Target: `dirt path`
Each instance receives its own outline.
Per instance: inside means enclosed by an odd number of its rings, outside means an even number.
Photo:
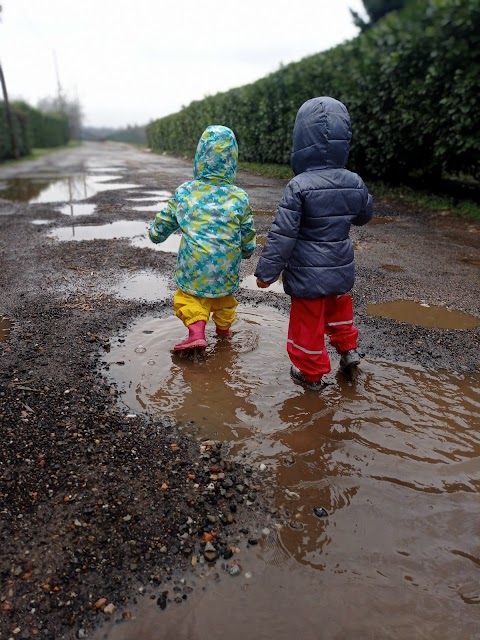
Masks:
[[[98,368],[114,337],[147,312],[161,318],[171,315],[170,300],[146,301],[119,298],[111,290],[124,275],[150,270],[162,275],[171,287],[175,255],[135,246],[126,238],[76,241],[89,225],[152,220],[155,212],[134,210],[140,203],[129,198],[147,198],[152,190],[172,191],[192,174],[189,162],[108,143],[88,145],[0,169],[0,319],[5,319],[0,330],[0,502],[2,545],[0,560],[0,638],[90,638],[91,629],[111,615],[130,618],[135,595],[155,588],[161,594],[170,573],[201,558],[206,548],[199,546],[216,531],[214,554],[230,559],[229,549],[239,547],[248,554],[248,541],[258,537],[268,518],[262,476],[232,460],[227,447],[203,446],[194,438],[172,428],[172,419],[135,414],[119,401],[119,391]],[[355,230],[357,277],[354,298],[362,349],[369,357],[458,372],[479,372],[480,224],[412,211],[396,203],[376,203],[377,223]],[[236,182],[248,191],[256,216],[259,239],[265,236],[283,188],[283,182],[244,174]],[[415,310],[401,305],[397,310],[408,322],[415,312],[430,311],[431,323],[452,322],[454,328],[422,327],[368,314],[366,305],[410,300],[425,305]],[[265,304],[284,316],[289,312],[287,297],[241,288],[237,299],[247,305]],[[53,183],[63,204],[73,198],[96,207],[90,215],[78,216],[71,208],[60,214],[60,204],[37,201]],[[102,175],[133,186],[103,191]],[[71,242],[58,242],[47,234],[65,226]],[[258,245],[254,259],[244,262],[242,276],[251,275],[262,247]],[[59,176],[81,176],[78,180],[58,182]],[[446,309],[471,315],[474,319],[451,315]]]

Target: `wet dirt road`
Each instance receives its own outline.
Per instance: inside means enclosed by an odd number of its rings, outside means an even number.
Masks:
[[[355,381],[338,374],[338,356],[332,352],[331,384],[320,394],[305,391],[290,381],[285,345],[289,303],[280,283],[270,291],[256,290],[251,277],[284,183],[241,173],[236,182],[247,190],[257,219],[258,245],[254,259],[243,262],[238,321],[231,341],[216,340],[210,329],[206,359],[196,363],[173,356],[169,350],[185,330],[170,310],[178,236],[158,248],[144,240],[147,224],[180,182],[192,176],[189,162],[107,143],[86,145],[32,162],[0,168],[1,399],[9,446],[2,454],[3,540],[0,638],[16,637],[136,639],[289,638],[295,633],[304,638],[476,638],[480,620],[478,495],[480,488],[480,311],[480,225],[405,209],[400,203],[377,202],[374,223],[353,231],[358,276],[353,294],[363,362]],[[172,488],[181,467],[175,447],[187,447],[181,457],[197,456],[198,437],[223,441],[224,458],[240,465],[230,481],[224,462],[212,474],[219,503],[209,502],[209,514],[218,521],[226,511],[221,499],[235,491],[234,524],[226,524],[233,554],[206,562],[200,537],[193,531],[181,573],[171,538],[159,557],[152,539],[167,540],[165,528],[181,549],[189,530],[160,516],[158,460],[170,469]],[[122,512],[115,540],[105,513],[124,488],[123,505],[138,503],[132,520]],[[191,495],[171,500],[183,520]],[[95,604],[102,595],[115,606],[113,612]],[[161,444],[174,433],[173,453]],[[169,581],[167,566],[177,569]],[[119,558],[110,550],[118,544]]]

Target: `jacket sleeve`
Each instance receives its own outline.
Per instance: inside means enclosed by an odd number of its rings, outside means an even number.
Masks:
[[[258,279],[268,284],[275,282],[286,265],[295,245],[299,230],[302,214],[302,201],[300,189],[293,179],[287,186],[277,209],[274,221],[268,235],[267,241],[256,268],[255,275]]]
[[[251,257],[255,249],[256,243],[256,232],[253,215],[250,205],[247,203],[241,222],[241,254],[244,259]]]
[[[149,229],[149,237],[152,242],[157,243],[163,243],[173,232],[179,228],[179,226],[176,215],[176,210],[177,206],[175,198],[173,198],[168,201],[166,208],[157,213],[155,218]]]
[[[372,217],[373,213],[373,199],[366,186],[363,183],[363,197],[362,208],[352,221],[352,225],[360,226],[364,225],[370,221]]]

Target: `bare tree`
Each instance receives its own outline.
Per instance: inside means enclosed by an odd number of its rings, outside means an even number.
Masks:
[[[0,81],[2,88],[3,98],[9,126],[11,139],[12,151],[15,158],[18,159],[20,154],[16,134],[13,117],[9,102],[7,89],[4,75],[3,70],[0,63]],[[0,5],[0,20],[1,22],[2,5]]]

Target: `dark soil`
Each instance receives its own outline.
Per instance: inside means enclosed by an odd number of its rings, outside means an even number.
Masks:
[[[2,551],[0,555],[0,638],[62,638],[91,637],[91,630],[108,616],[104,606],[113,603],[116,615],[127,617],[139,593],[173,596],[169,576],[200,558],[210,531],[218,554],[229,558],[229,549],[258,531],[266,512],[263,482],[254,472],[229,459],[227,446],[205,445],[161,416],[133,415],[121,402],[121,394],[100,373],[99,362],[112,336],[126,329],[130,321],[147,312],[171,315],[171,304],[122,301],[106,292],[105,285],[115,281],[123,272],[151,268],[171,277],[176,256],[131,247],[126,240],[58,243],[45,237],[46,228],[29,223],[34,218],[50,219],[57,227],[67,221],[50,206],[0,201],[0,313],[15,323],[9,339],[0,344],[0,499]],[[415,297],[478,314],[479,287],[478,268],[461,261],[478,258],[478,225],[448,218],[435,219],[380,202],[376,214],[392,216],[397,223],[355,231],[359,247],[355,302],[362,349],[373,356],[459,370],[478,370],[480,332],[424,329],[365,315],[366,302]],[[99,146],[106,165],[119,157],[125,159],[126,178],[150,188],[173,189],[190,174],[189,162],[151,156],[119,145]],[[122,191],[106,191],[88,200],[98,204],[98,214],[78,220],[78,224],[92,224],[116,220],[153,218],[153,214],[133,212]],[[274,211],[284,183],[243,174],[237,182],[248,190],[255,210]],[[99,153],[95,146],[17,166],[17,174],[59,166],[62,171],[77,170],[85,158]],[[243,290],[238,296],[240,302],[271,304],[287,314],[288,298]],[[401,252],[404,273],[385,273],[381,264],[391,262],[393,246]],[[257,221],[259,236],[266,234],[272,218],[263,214]],[[242,266],[246,273],[253,273],[255,258]],[[0,169],[0,177],[9,178],[15,168]]]

